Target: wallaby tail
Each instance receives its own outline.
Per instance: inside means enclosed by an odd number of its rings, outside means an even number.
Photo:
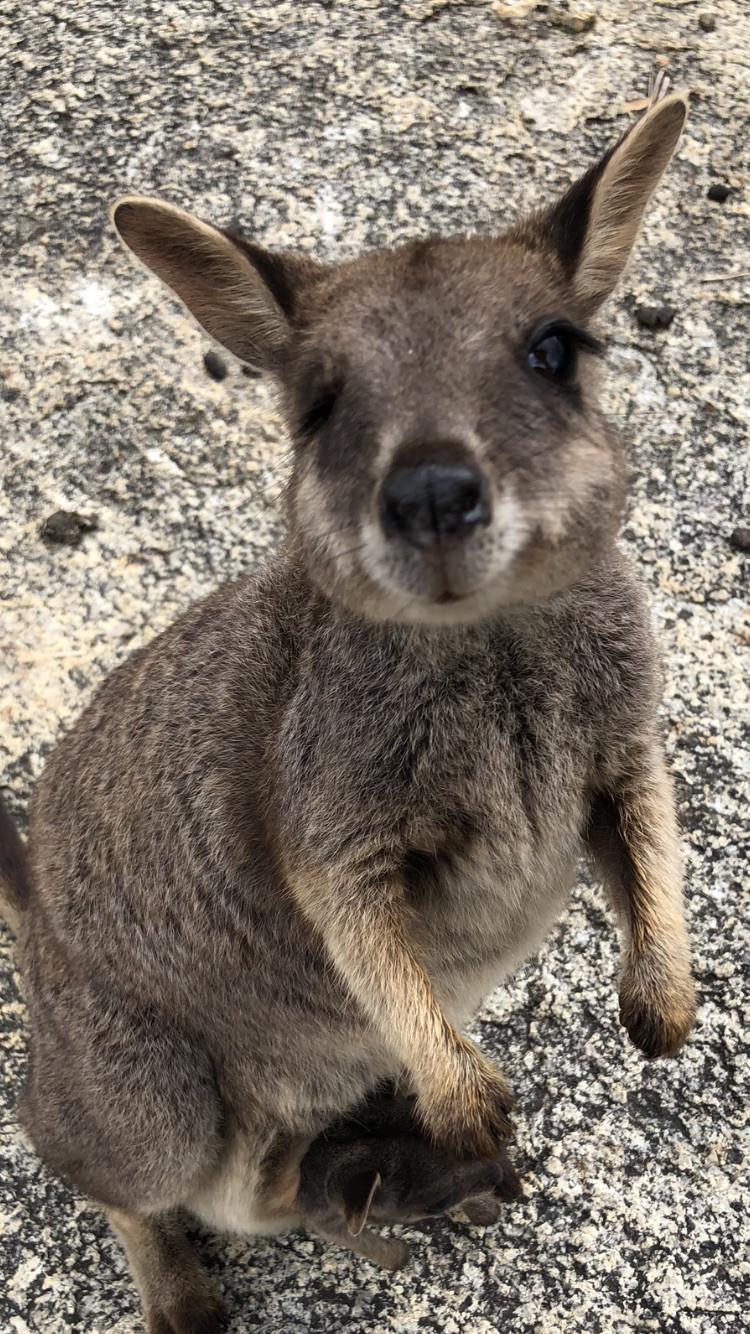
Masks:
[[[28,863],[25,845],[1,797],[0,798],[0,918],[16,933],[29,897]]]

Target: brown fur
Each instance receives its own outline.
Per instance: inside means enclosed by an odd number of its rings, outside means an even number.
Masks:
[[[220,1229],[249,1232],[300,1220],[293,1187],[305,1147],[382,1079],[398,1077],[414,1092],[420,1121],[442,1152],[496,1156],[511,1104],[504,1078],[458,1031],[484,995],[533,948],[563,908],[587,842],[622,909],[626,948],[621,989],[624,1023],[649,1056],[672,1053],[689,1032],[693,1011],[670,802],[656,729],[658,676],[641,592],[613,545],[623,498],[623,458],[597,407],[597,370],[585,327],[576,372],[562,385],[537,373],[540,320],[581,322],[614,284],[656,178],[676,143],[685,104],[662,102],[557,206],[496,240],[422,242],[332,268],[259,250],[160,202],[127,201],[113,213],[122,237],[232,350],[277,374],[296,454],[287,500],[289,542],[262,571],[220,589],[114,672],[49,760],[34,797],[30,841],[30,895],[18,942],[29,1007],[31,1057],[21,1116],[45,1161],[112,1211],[142,1289],[151,1334],[216,1329],[219,1309],[175,1222],[181,1208]],[[426,529],[418,544],[387,531],[381,515],[385,482],[416,463],[438,471],[447,461],[476,472],[487,513],[458,537]]]

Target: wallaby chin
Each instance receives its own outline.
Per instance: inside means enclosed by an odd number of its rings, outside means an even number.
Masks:
[[[49,758],[34,799],[29,850],[30,896],[19,951],[32,1034],[23,1119],[37,1150],[58,1173],[104,1205],[126,1249],[152,1334],[218,1334],[224,1307],[185,1237],[181,1211],[239,1234],[305,1217],[326,1235],[392,1268],[406,1260],[405,1247],[367,1232],[366,1220],[422,1217],[463,1202],[484,1222],[518,1191],[505,1151],[515,1100],[503,1073],[460,1031],[487,993],[535,947],[563,910],[586,851],[606,885],[622,929],[621,1023],[648,1057],[672,1055],[689,1034],[695,1011],[673,802],[657,728],[659,676],[643,596],[612,544],[623,502],[623,456],[597,405],[602,344],[590,323],[624,267],[649,197],[675,146],[686,114],[682,98],[662,99],[559,200],[496,238],[421,241],[335,266],[258,247],[163,201],[131,197],[112,210],[120,238],[223,346],[277,378],[293,446],[286,549],[251,577],[224,586],[117,668]],[[0,806],[0,871],[12,881],[26,857]],[[375,1091],[384,1080],[399,1084],[409,1107],[384,1112]],[[376,1135],[362,1138],[362,1118],[373,1112]]]

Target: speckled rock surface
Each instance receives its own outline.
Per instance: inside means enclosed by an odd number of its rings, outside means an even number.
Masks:
[[[739,1331],[748,1301],[748,862],[748,559],[727,540],[748,518],[746,480],[750,390],[747,356],[750,291],[747,100],[750,78],[750,18],[743,2],[631,4],[629,0],[559,5],[457,3],[241,3],[237,1],[3,4],[2,31],[0,426],[0,778],[20,819],[48,750],[110,668],[219,580],[253,566],[278,539],[277,499],[287,454],[270,386],[232,366],[222,383],[205,373],[205,339],[113,242],[106,207],[120,192],[155,192],[224,223],[239,222],[260,241],[332,257],[434,231],[489,230],[550,195],[619,134],[658,60],[696,94],[683,145],[647,221],[636,261],[608,312],[608,406],[629,440],[633,498],[625,536],[651,592],[666,657],[664,725],[678,789],[701,1006],[697,1033],[675,1063],[648,1065],[628,1046],[615,1018],[616,937],[597,888],[581,885],[570,912],[538,957],[485,1006],[476,1033],[512,1076],[519,1102],[516,1156],[526,1172],[527,1198],[488,1231],[448,1222],[412,1232],[414,1262],[395,1278],[297,1235],[242,1244],[202,1235],[198,1240],[241,1332],[526,1332]],[[142,1328],[123,1258],[97,1210],[52,1179],[17,1132],[12,1109],[24,1066],[23,1012],[7,936],[2,961],[3,1088],[0,1325],[15,1332],[125,1334]],[[98,519],[75,547],[42,540],[41,523],[60,508]],[[669,329],[649,333],[634,320],[635,306],[665,304],[677,309]],[[715,182],[733,187],[723,205],[706,198]]]

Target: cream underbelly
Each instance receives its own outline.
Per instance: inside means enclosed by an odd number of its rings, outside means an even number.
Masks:
[[[454,895],[448,892],[443,900],[446,920],[442,921],[440,912],[435,912],[426,946],[428,968],[445,1013],[457,1027],[464,1027],[494,988],[511,975],[537,949],[567,905],[577,878],[580,843],[575,836],[570,841],[511,875],[491,859],[464,865]],[[452,943],[447,950],[444,942],[450,939]]]
[[[446,888],[431,905],[429,932],[419,944],[445,1014],[458,1027],[464,1027],[491,991],[537,947],[563,909],[575,882],[579,847],[576,839],[511,877],[493,859],[463,865],[460,882]],[[303,1142],[278,1186],[279,1209],[269,1209],[264,1200],[260,1165],[271,1143],[237,1134],[212,1175],[183,1204],[207,1226],[218,1232],[244,1236],[279,1231],[297,1224],[293,1203],[297,1182],[296,1167],[308,1141]],[[332,1107],[328,1121],[351,1106],[379,1079],[400,1073],[397,1059],[391,1064],[387,1049],[370,1034],[362,1033],[362,1055],[371,1044],[371,1081],[365,1079],[362,1064],[345,1079],[350,1096],[340,1108]],[[309,1110],[305,1089],[288,1086],[284,1120],[289,1124],[296,1099],[302,1121]],[[454,954],[461,957],[462,967],[446,956],[440,945],[449,924]],[[338,1047],[336,1067],[340,1076],[343,1051]]]
[[[243,1236],[282,1231],[300,1222],[293,1204],[299,1183],[299,1163],[311,1140],[336,1118],[361,1101],[377,1082],[399,1076],[402,1064],[380,1042],[365,1030],[359,1044],[355,1046],[350,1035],[321,1049],[319,1073],[330,1072],[330,1103],[324,1107],[300,1078],[299,1086],[292,1085],[291,1076],[276,1085],[273,1106],[268,1108],[267,1126],[278,1116],[278,1130],[287,1142],[289,1126],[297,1123],[308,1128],[287,1146],[285,1160],[275,1168],[272,1192],[262,1165],[276,1140],[276,1132],[270,1128],[261,1133],[238,1129],[226,1146],[221,1160],[208,1177],[183,1202],[183,1206],[215,1232]]]
[[[184,1202],[184,1206],[209,1228],[218,1233],[243,1236],[280,1231],[294,1225],[296,1220],[291,1204],[297,1183],[290,1173],[289,1192],[289,1212],[270,1213],[261,1200],[263,1147],[257,1140],[238,1135],[227,1151],[220,1165],[212,1176]]]

